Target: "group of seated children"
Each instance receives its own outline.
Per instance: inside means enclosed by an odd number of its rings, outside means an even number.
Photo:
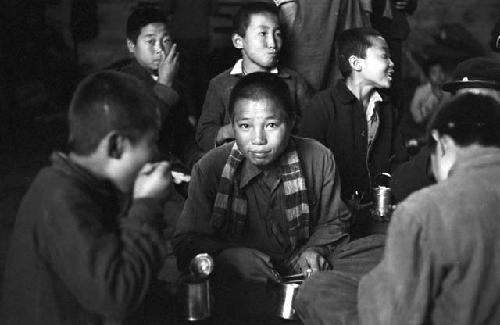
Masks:
[[[261,324],[280,323],[272,314],[273,304],[266,291],[266,281],[279,281],[279,275],[333,270],[345,272],[354,283],[380,261],[385,235],[374,235],[355,240],[351,239],[352,211],[358,204],[370,202],[370,190],[377,174],[390,171],[400,144],[397,133],[395,110],[381,89],[390,88],[394,68],[386,41],[372,28],[357,28],[341,33],[338,44],[340,70],[344,77],[335,86],[312,97],[310,87],[297,73],[277,64],[282,41],[278,11],[270,4],[251,3],[243,6],[234,18],[233,46],[241,50],[242,58],[232,67],[211,80],[196,133],[198,144],[205,153],[197,147],[184,105],[182,84],[177,80],[178,52],[162,14],[153,8],[137,8],[127,21],[127,46],[135,60],[118,71],[103,71],[87,77],[76,90],[68,114],[70,131],[68,152],[54,153],[51,166],[41,171],[31,186],[19,209],[6,268],[2,306],[5,324],[125,323],[144,324],[165,318],[164,293],[158,279],[158,272],[168,253],[165,226],[176,227],[173,242],[179,268],[184,271],[197,253],[207,252],[215,258],[216,267],[213,276],[217,324],[246,322],[250,318]],[[191,173],[191,180],[184,207],[175,226],[164,222],[178,219],[163,205],[178,195],[172,183],[171,166],[178,163]],[[306,303],[316,295],[303,293],[301,301]],[[349,302],[357,298],[354,292],[349,294]]]

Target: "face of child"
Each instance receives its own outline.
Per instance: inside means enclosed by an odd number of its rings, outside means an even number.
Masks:
[[[260,14],[255,14],[250,17],[250,21],[248,27],[244,36],[234,35],[233,42],[235,47],[242,50],[243,61],[244,67],[247,73],[259,71],[268,71],[276,67],[278,61],[278,57],[282,44],[281,33],[278,18],[271,14],[264,13]]]
[[[394,64],[390,58],[389,48],[385,40],[381,37],[371,37],[372,46],[366,49],[366,54],[364,59],[362,59],[362,64],[361,75],[369,84],[375,88],[390,88],[392,80],[392,75],[394,72]]]
[[[164,56],[168,54],[173,44],[173,41],[164,23],[150,23],[142,28],[140,34],[139,34],[135,44],[129,40],[127,42],[128,49],[135,57],[140,65],[151,71],[157,71],[162,60],[163,60]]]
[[[157,151],[157,132],[151,131],[134,143],[133,143],[125,139],[122,155],[116,163],[114,169],[115,177],[114,175],[115,182],[119,189],[127,193],[133,190],[134,183],[139,171],[145,164],[153,159]]]
[[[437,87],[442,85],[446,80],[446,75],[444,70],[442,66],[438,64],[439,65],[434,65],[430,67],[429,72],[429,81],[432,85]]]
[[[275,100],[268,98],[264,98],[256,100],[242,98],[235,103],[233,124],[236,141],[240,150],[249,161],[256,166],[261,167],[265,167],[278,159],[285,149],[287,147],[292,126],[287,120],[285,112]]]

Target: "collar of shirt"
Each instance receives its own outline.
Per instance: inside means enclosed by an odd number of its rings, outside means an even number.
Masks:
[[[382,97],[380,95],[377,91],[374,91],[371,96],[367,107],[366,110],[366,118],[367,122],[370,122],[372,118],[375,113],[376,104],[383,101]]]
[[[152,79],[156,82],[158,82],[159,76],[157,75],[151,74]]]
[[[246,158],[242,163],[239,188],[241,189],[245,187],[254,179],[261,176],[263,177],[270,178],[266,182],[266,184],[273,184],[275,185],[269,188],[272,192],[276,188],[279,183],[280,178],[279,167],[274,167],[268,170],[270,172],[264,173],[263,169],[260,169],[254,165]]]
[[[230,72],[230,75],[244,75],[243,70],[243,59],[239,59],[235,64]],[[271,70],[270,69],[270,73],[276,74],[280,74],[279,73],[278,67],[276,67]]]

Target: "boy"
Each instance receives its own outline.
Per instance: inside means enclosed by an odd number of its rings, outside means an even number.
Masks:
[[[302,121],[301,135],[319,140],[333,152],[339,167],[339,171],[342,184],[342,199],[354,208],[360,199],[363,204],[371,201],[371,190],[374,178],[381,173],[390,171],[392,159],[398,144],[397,130],[395,126],[396,112],[386,97],[377,90],[390,88],[394,68],[386,42],[376,30],[369,28],[356,28],[342,32],[339,36],[338,43],[339,67],[344,79],[339,80],[336,85],[317,94],[310,102]]]
[[[450,94],[442,90],[442,85],[446,80],[448,75],[443,64],[439,59],[431,58],[425,61],[424,71],[428,81],[424,84],[419,86],[416,90],[410,105],[410,112],[412,115],[413,119],[416,124],[424,129],[431,114],[436,109],[443,103],[450,98]]]
[[[497,59],[488,57],[477,57],[463,61],[453,70],[451,79],[443,85],[443,90],[453,95],[468,93],[481,94],[489,96],[500,102],[500,63]],[[393,172],[390,184],[391,190],[396,203],[402,201],[411,193],[427,186],[434,184],[435,180],[432,174],[430,160],[431,151],[429,146],[424,146],[415,157],[399,166]]]
[[[118,72],[108,71],[89,76],[78,87],[69,106],[69,153],[56,152],[51,156],[52,164],[41,171],[33,182],[19,208],[6,265],[2,299],[3,324],[96,324],[126,322],[144,323],[147,319],[161,317],[159,311],[165,310],[165,304],[151,288],[158,288],[157,274],[166,254],[163,234],[162,205],[173,193],[169,163],[149,163],[155,153],[159,124],[157,103],[146,88],[135,78]],[[153,309],[156,301],[163,309]]]
[[[174,154],[189,169],[201,157],[201,153],[194,140],[193,127],[188,122],[185,101],[186,94],[182,92],[182,85],[178,82],[176,77],[179,65],[177,44],[174,44],[163,13],[158,9],[146,6],[135,9],[127,20],[127,48],[134,58],[131,63],[121,68],[120,71],[133,75],[142,81],[147,87],[152,89],[162,104],[161,108],[162,122],[165,126],[160,133],[160,151],[164,154]]]
[[[278,58],[282,44],[282,38],[280,28],[277,8],[271,4],[263,3],[249,3],[242,6],[233,18],[233,31],[232,40],[234,47],[241,51],[242,57],[232,68],[221,73],[210,81],[196,132],[196,141],[204,151],[208,151],[218,145],[234,139],[234,133],[228,112],[228,104],[230,92],[238,80],[244,75],[258,71],[276,74],[286,82],[292,94],[292,104],[302,108],[310,95],[310,89],[305,81],[296,72],[278,65]]]
[[[458,95],[444,105],[430,121],[429,132],[431,151],[432,171],[438,183],[414,193],[398,206],[390,223],[387,244],[382,262],[360,281],[358,294],[360,324],[500,324],[500,298],[498,294],[500,265],[500,230],[498,222],[500,207],[500,103],[490,96],[469,93]]]
[[[225,144],[208,152],[193,168],[188,198],[178,223],[174,243],[174,251],[181,269],[185,269],[190,259],[198,253],[207,252],[215,258],[216,270],[213,278],[216,295],[215,311],[230,319],[231,324],[245,320],[249,323],[262,324],[273,323],[272,306],[266,292],[264,282],[277,280],[277,274],[286,275],[292,273],[323,270],[329,266],[327,258],[336,247],[348,240],[347,229],[351,215],[340,198],[340,183],[332,153],[325,147],[314,140],[295,137],[291,134],[297,121],[298,111],[293,104],[285,81],[278,75],[262,72],[257,72],[245,76],[237,82],[230,96],[228,112],[234,130],[235,142]]]

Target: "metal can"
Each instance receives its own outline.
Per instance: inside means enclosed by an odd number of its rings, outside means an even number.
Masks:
[[[379,186],[374,189],[374,211],[377,217],[387,217],[390,215],[391,207],[391,188],[383,186]]]

